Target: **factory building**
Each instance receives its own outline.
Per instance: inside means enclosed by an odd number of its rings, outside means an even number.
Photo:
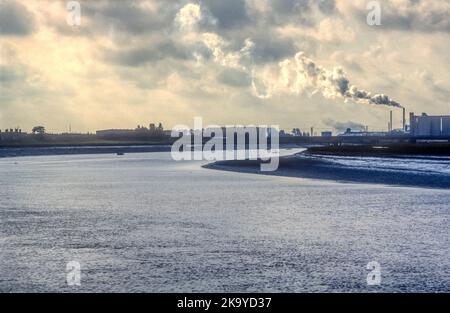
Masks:
[[[414,137],[450,137],[450,116],[430,116],[423,112],[421,116],[414,115],[414,113],[410,113],[410,135]]]
[[[5,131],[3,133],[0,129],[0,142],[3,141],[12,141],[21,140],[25,138],[27,134],[28,133],[22,132],[23,131],[19,128],[14,128],[16,129],[5,129]]]

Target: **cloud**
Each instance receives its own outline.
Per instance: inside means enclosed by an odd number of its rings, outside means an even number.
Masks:
[[[358,88],[350,83],[344,70],[338,67],[328,70],[316,64],[302,52],[295,54],[294,61],[287,59],[279,63],[279,73],[266,67],[263,71],[255,66],[255,59],[262,54],[258,49],[258,44],[249,38],[245,40],[245,45],[239,50],[233,49],[225,39],[218,34],[211,32],[198,32],[198,26],[203,19],[201,6],[190,3],[181,8],[176,17],[175,22],[181,32],[188,41],[195,42],[202,44],[210,50],[216,62],[223,66],[245,71],[247,76],[253,77],[251,85],[256,96],[263,99],[271,98],[275,93],[282,92],[293,95],[307,92],[311,94],[320,93],[326,98],[331,99],[342,98],[346,101],[352,101],[359,103],[400,107],[400,104],[383,94],[374,94]],[[229,72],[224,72],[226,76],[219,76],[219,81],[236,84],[234,77],[229,75]],[[323,32],[327,33],[329,28],[333,28],[330,23]],[[291,1],[277,2],[292,5]]]
[[[25,71],[21,68],[13,67],[12,66],[0,65],[0,86],[13,83],[18,81],[21,80],[25,79],[26,75]]]
[[[233,69],[224,69],[219,73],[217,78],[219,82],[233,87],[249,87],[251,84],[251,77],[244,71]]]
[[[31,12],[28,11],[26,7],[19,3],[11,1],[0,1],[0,35],[13,36],[23,36],[30,35],[34,31],[35,27],[35,21],[34,17]]]
[[[311,13],[313,4],[313,1],[307,0],[269,0],[270,6],[273,10],[272,18],[276,24],[282,24],[286,23],[286,19],[289,20],[296,19],[297,21],[302,20],[307,23],[307,20],[303,20],[304,16]]]
[[[321,19],[320,17],[333,15],[337,13],[335,0],[266,0],[260,2],[267,2],[267,5],[264,11],[266,21],[272,25],[284,25],[289,24],[300,25],[303,27],[314,27]]]
[[[98,36],[106,34],[112,31],[130,36],[144,36],[148,34],[156,33],[168,28],[172,23],[174,15],[177,10],[177,5],[178,1],[172,1],[167,5],[166,1],[154,0],[150,1],[146,0],[141,1],[131,0],[110,1],[104,0],[91,1],[89,0],[80,0],[82,18],[81,29],[84,30],[77,33],[78,35],[93,36]],[[67,25],[64,20],[57,17],[50,21],[57,30],[65,34],[72,32],[73,27]],[[65,11],[66,1],[61,1],[61,5]]]
[[[252,53],[253,61],[256,63],[262,64],[274,62],[277,62],[289,56],[292,56],[297,50],[294,43],[291,39],[284,38],[280,38],[274,33],[267,32],[269,33],[258,33],[251,37],[252,42],[254,43],[254,47]]]
[[[247,12],[246,1],[244,0],[228,0],[224,1],[208,0],[203,0],[201,3],[208,9],[217,20],[217,27],[222,30],[233,29],[240,27],[247,24],[251,22],[251,20]]]
[[[320,41],[323,42],[352,42],[355,38],[355,33],[352,28],[344,24],[341,19],[330,18],[326,18],[321,21],[316,30],[309,33]]]
[[[170,39],[165,39],[160,42],[156,42],[150,45],[131,47],[133,48],[127,48],[114,50],[108,49],[104,49],[103,58],[104,59],[114,64],[133,67],[138,67],[148,63],[159,61],[170,58],[185,60],[190,58],[190,52]]]
[[[197,28],[198,23],[202,20],[202,14],[200,6],[190,3],[180,9],[176,16],[175,22],[179,28],[183,31],[192,31]]]
[[[333,13],[335,13],[336,8],[336,4],[335,0],[318,0],[317,2],[320,10],[322,12],[329,15]]]
[[[443,81],[437,81],[433,76],[433,74],[427,71],[424,71],[420,73],[414,73],[414,76],[417,76],[421,82],[435,94],[440,98],[447,102],[450,97],[450,87],[445,85]]]
[[[382,25],[373,29],[379,28],[389,30],[415,31],[426,32],[450,32],[450,1],[446,0],[437,1],[419,0],[386,0],[381,2],[381,19]],[[349,1],[345,0],[339,0],[338,6],[343,14],[353,12],[361,23],[366,23],[366,18],[368,11],[366,10],[367,0],[361,0]]]

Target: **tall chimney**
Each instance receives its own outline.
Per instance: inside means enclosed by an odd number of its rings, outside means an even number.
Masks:
[[[392,131],[393,129],[393,112],[391,109],[390,114],[390,121],[389,125],[390,127],[389,131]]]
[[[403,121],[402,128],[403,126],[403,131],[406,131],[406,109],[404,108],[402,108],[403,112]]]

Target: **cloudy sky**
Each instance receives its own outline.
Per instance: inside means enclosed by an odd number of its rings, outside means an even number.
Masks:
[[[349,122],[366,124],[373,129],[386,129],[390,107],[379,103],[404,105],[408,111],[450,115],[450,0],[381,0],[381,25],[370,26],[367,22],[369,0],[279,0],[125,1],[81,1],[81,25],[69,25],[68,21],[74,21],[66,7],[67,1],[51,0],[0,0],[0,129],[19,126],[26,131],[39,124],[54,132],[66,131],[70,123],[74,131],[93,131],[106,128],[128,128],[161,121],[167,129],[177,124],[192,125],[194,116],[202,116],[206,124],[276,124],[286,129],[315,127],[319,130]],[[395,108],[395,121],[400,128],[401,112]]]

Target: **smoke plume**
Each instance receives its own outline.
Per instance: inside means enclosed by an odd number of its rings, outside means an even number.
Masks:
[[[331,127],[337,131],[339,132],[343,132],[347,130],[349,128],[353,130],[359,131],[363,131],[365,130],[365,126],[359,123],[351,121],[345,122],[341,122],[330,119],[327,119],[323,121],[324,124]]]
[[[346,101],[353,101],[358,103],[388,106],[402,108],[400,104],[384,94],[375,94],[358,88],[351,84],[346,74],[342,68],[336,67],[331,70],[327,70],[305,56],[303,52],[297,53],[293,58],[282,61],[277,65],[255,66],[253,61],[254,53],[254,43],[250,38],[246,39],[241,49],[237,50],[233,49],[229,42],[219,35],[213,32],[203,32],[199,30],[199,25],[214,25],[216,22],[207,11],[196,4],[186,4],[178,13],[175,20],[176,25],[184,41],[194,47],[201,47],[209,50],[215,62],[223,66],[241,70],[251,78],[254,95],[265,100],[277,94],[311,94],[320,93],[328,99],[342,98]],[[196,55],[202,55],[199,51]]]
[[[378,105],[382,105],[401,108],[402,106],[397,102],[393,100],[388,96],[383,94],[374,94],[358,88],[350,83],[350,81],[342,68],[336,67],[332,70],[328,70],[318,65],[312,60],[306,57],[302,51],[295,55],[294,62],[287,60],[279,63],[280,69],[282,86],[292,92],[299,93],[310,90],[312,94],[320,92],[325,97],[331,99],[342,98],[347,101],[353,101],[360,103]]]

